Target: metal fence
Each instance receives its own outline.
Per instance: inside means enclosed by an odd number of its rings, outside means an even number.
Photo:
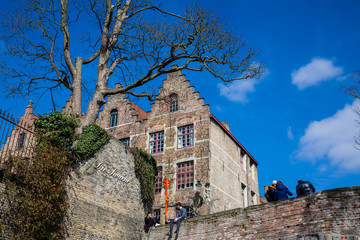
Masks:
[[[11,115],[5,111],[0,109],[0,116],[1,120],[0,125],[0,163],[2,163],[11,156],[21,158],[25,158],[30,159],[36,142],[35,135],[33,131],[34,128],[33,119],[29,119],[24,116],[18,121]]]

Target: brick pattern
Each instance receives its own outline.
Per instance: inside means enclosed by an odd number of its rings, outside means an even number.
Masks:
[[[180,233],[176,239],[180,240],[223,239],[250,239],[257,240],[261,239],[298,240],[310,240],[317,239],[328,240],[349,239],[358,240],[360,236],[360,186],[329,190],[305,196],[259,205],[249,207],[244,209],[236,209],[198,217],[186,221],[181,225]],[[149,240],[167,239],[165,235],[169,229],[169,225],[165,225],[157,228],[150,233]]]
[[[149,152],[149,140],[150,134],[162,131],[164,132],[164,148],[163,152],[152,154],[157,162],[158,166],[161,166],[163,171],[163,178],[170,179],[169,197],[168,201],[170,206],[168,218],[174,218],[172,209],[174,208],[176,202],[180,201],[186,206],[192,206],[196,189],[195,185],[199,180],[203,186],[201,190],[201,195],[205,197],[205,184],[210,183],[210,190],[207,195],[215,195],[207,199],[202,207],[197,209],[197,213],[202,215],[224,210],[223,205],[227,204],[228,208],[240,207],[239,199],[226,197],[236,192],[240,196],[241,189],[240,185],[236,188],[221,187],[220,192],[216,193],[212,188],[222,183],[228,177],[216,174],[219,170],[217,165],[211,164],[213,160],[211,155],[210,144],[212,138],[217,138],[216,133],[212,133],[209,105],[204,103],[204,99],[199,97],[199,92],[194,92],[194,87],[190,85],[190,81],[186,80],[180,71],[168,74],[161,87],[155,101],[151,106],[151,110],[145,114],[135,107],[131,101],[122,94],[110,96],[99,116],[97,120],[97,124],[105,129],[113,136],[118,139],[130,138],[131,146],[137,146]],[[192,160],[194,164],[194,186],[178,190],[176,183],[176,170],[179,163],[187,162]],[[192,125],[194,129],[193,146],[187,146],[182,148],[178,148],[178,128]],[[220,147],[230,155],[234,155],[234,150],[238,155],[238,148],[229,135],[225,134],[226,141],[223,141],[224,137],[219,140],[215,140]],[[163,190],[155,196],[154,209],[161,209],[161,221],[164,222],[165,191]],[[119,113],[118,120],[118,126],[109,128],[109,120],[110,113],[113,109],[117,109]],[[170,112],[171,95],[177,94],[178,107],[177,111]],[[253,190],[258,196],[257,176],[252,185]],[[231,167],[230,159],[224,158],[228,167]],[[229,141],[234,148],[225,148]],[[222,129],[218,130],[223,134],[226,132]],[[241,172],[242,177],[245,179],[245,173]],[[245,181],[245,184],[251,184]],[[217,204],[222,207],[216,207]],[[222,194],[225,190],[226,194]]]

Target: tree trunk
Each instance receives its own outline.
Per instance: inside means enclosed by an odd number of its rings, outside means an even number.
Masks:
[[[82,127],[96,122],[97,117],[101,107],[106,103],[105,99],[106,95],[105,96],[105,91],[107,87],[109,76],[107,71],[108,71],[105,64],[101,64],[101,62],[104,62],[100,56],[100,63],[98,69],[98,79],[93,97],[92,98],[88,105],[87,111],[84,119],[82,119],[81,124]]]
[[[81,118],[82,114],[82,94],[81,90],[82,78],[82,64],[83,66],[82,58],[78,57],[77,57],[75,61],[75,75],[73,78],[73,100],[72,105],[73,109],[73,113],[77,115]]]

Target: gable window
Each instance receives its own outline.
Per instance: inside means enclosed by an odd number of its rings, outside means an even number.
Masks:
[[[150,153],[159,153],[164,151],[164,131],[150,134],[150,145],[149,149]]]
[[[18,148],[20,149],[24,147],[25,137],[25,133],[21,133],[19,136],[18,141]]]
[[[130,138],[123,138],[125,139],[120,139],[121,142],[128,146],[130,146]]]
[[[175,94],[171,94],[170,97],[170,112],[174,112],[178,110],[178,96]]]
[[[191,188],[193,187],[194,177],[194,165],[193,161],[187,161],[189,162],[185,162],[177,164],[177,188],[178,190],[187,188]]]
[[[162,187],[162,167],[159,167],[158,170],[158,174],[159,175],[155,176],[155,193],[161,193]]]
[[[182,148],[190,146],[193,146],[194,144],[193,137],[194,139],[194,129],[193,125],[189,125],[187,126],[178,128],[178,148]]]
[[[117,109],[113,109],[110,114],[110,127],[113,127],[117,125],[118,116],[118,112]]]

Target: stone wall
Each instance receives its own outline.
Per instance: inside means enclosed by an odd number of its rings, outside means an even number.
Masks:
[[[143,221],[145,215],[140,195],[140,186],[139,181],[135,177],[133,156],[129,153],[121,142],[115,139],[111,139],[95,156],[80,165],[73,167],[70,172],[67,182],[67,188],[69,203],[69,209],[66,219],[67,239],[140,239],[143,231]]]
[[[8,204],[6,200],[5,189],[6,189],[5,184],[1,183],[0,184],[0,239],[2,240],[9,239],[8,236],[5,231],[6,219],[9,217],[7,213],[8,213]]]
[[[221,123],[217,121],[212,116],[210,126],[210,150],[211,154],[210,161],[210,193],[210,213],[213,213],[226,210],[254,205],[259,203],[259,197],[258,180],[256,166],[251,158],[244,151],[224,130],[220,125]]]
[[[301,197],[293,198],[266,204],[253,206],[243,209],[236,209],[195,218],[187,220],[182,224],[179,236],[172,239],[200,240],[203,239],[252,239],[257,240],[261,239],[298,240],[314,240],[312,239],[330,240],[347,239],[358,240],[360,236],[360,186],[329,190]],[[169,239],[165,235],[169,228],[169,224],[164,226],[158,227],[150,233],[149,240]]]

